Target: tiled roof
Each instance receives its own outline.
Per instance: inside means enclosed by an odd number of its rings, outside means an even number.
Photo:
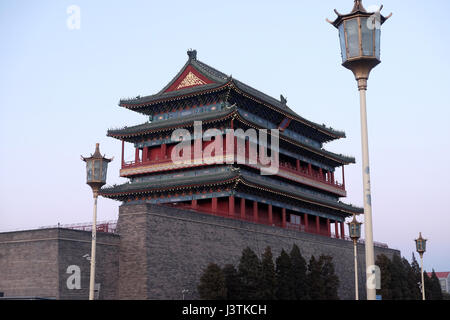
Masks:
[[[238,80],[233,78],[218,70],[196,59],[196,55],[192,57],[190,54],[189,59],[183,67],[178,73],[161,91],[156,94],[142,97],[139,96],[131,99],[124,99],[120,100],[119,105],[132,109],[137,109],[145,106],[179,97],[189,96],[189,95],[205,93],[229,86],[234,87],[248,95],[253,97],[273,107],[277,110],[291,117],[300,122],[318,130],[325,134],[330,136],[330,140],[345,137],[345,133],[313,122],[303,118],[281,101],[270,96]],[[188,66],[192,66],[203,75],[213,81],[213,83],[205,84],[172,91],[166,91],[181,75]]]
[[[439,278],[448,278],[450,274],[450,272],[435,272],[436,276]],[[427,272],[428,276],[430,277],[432,276],[432,272]]]

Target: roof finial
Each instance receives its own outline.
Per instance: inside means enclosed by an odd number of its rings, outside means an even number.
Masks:
[[[96,143],[96,146],[95,151],[93,155],[95,157],[102,157],[99,149],[99,143]]]
[[[364,8],[362,4],[362,0],[355,0],[354,3],[355,1],[354,7],[352,11],[352,13],[355,12],[359,11],[362,12],[367,12],[365,8]]]
[[[189,60],[197,60],[197,52],[194,48],[194,51],[193,49],[189,49],[187,52],[187,54],[189,58]]]

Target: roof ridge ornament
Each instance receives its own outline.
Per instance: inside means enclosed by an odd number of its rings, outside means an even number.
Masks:
[[[196,61],[197,59],[197,52],[196,50],[191,48],[191,50],[190,48],[187,52],[187,54],[189,58],[189,60],[193,60]]]
[[[282,106],[286,107],[287,105],[287,98],[285,98],[281,93],[280,96],[280,101],[282,105]]]

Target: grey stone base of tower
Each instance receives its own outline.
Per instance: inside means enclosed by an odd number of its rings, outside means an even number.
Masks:
[[[197,287],[202,271],[209,263],[214,262],[222,266],[231,263],[237,266],[243,249],[248,246],[260,256],[266,247],[270,246],[275,257],[284,249],[290,251],[294,243],[298,245],[306,260],[312,255],[317,257],[322,254],[332,255],[336,271],[340,280],[339,295],[341,299],[354,299],[354,273],[353,244],[349,241],[240,221],[196,212],[149,204],[124,204],[119,209],[118,232],[120,236],[119,275],[119,299],[182,299],[182,290],[188,290],[185,299],[198,299]],[[365,298],[365,273],[363,269],[365,265],[364,245],[358,245],[360,290],[360,299]],[[395,254],[401,254],[396,250],[375,247],[375,254],[384,254],[391,258]]]

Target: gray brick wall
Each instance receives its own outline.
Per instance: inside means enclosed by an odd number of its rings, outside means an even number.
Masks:
[[[125,204],[120,207],[118,229],[121,236],[120,253],[120,272],[119,295],[120,299],[181,299],[183,289],[189,290],[186,298],[198,299],[196,288],[202,271],[208,263],[215,262],[221,265],[229,263],[237,264],[243,248],[248,246],[260,255],[266,247],[270,246],[275,257],[280,253],[281,249],[290,250],[295,242],[307,260],[312,255],[328,254],[332,256],[340,282],[339,294],[342,299],[354,299],[354,289],[353,244],[347,241],[245,222],[183,210],[148,204]],[[358,245],[359,259],[360,297],[363,298],[365,293],[364,287],[365,275],[362,269],[364,265],[364,245]],[[375,254],[383,253],[390,257],[401,252],[391,249],[375,248]]]
[[[3,292],[5,296],[36,296],[50,298],[58,298],[58,267],[57,262],[58,250],[57,229],[40,230],[0,233],[0,292]]]
[[[91,253],[91,232],[53,228],[51,229],[43,229],[1,233],[0,238],[0,292],[4,292],[4,296],[30,296],[60,299],[88,299],[90,263],[83,255]],[[97,233],[97,257],[96,282],[101,284],[100,293],[100,299],[117,299],[118,269],[118,252],[120,239],[118,235]],[[81,275],[81,290],[68,290],[67,285],[68,276],[67,269],[69,265],[76,265],[80,267]]]
[[[100,299],[181,299],[183,289],[190,290],[186,295],[186,299],[198,299],[196,287],[203,269],[212,261],[222,265],[229,263],[237,264],[243,248],[249,246],[260,255],[266,246],[270,246],[276,258],[282,249],[290,250],[293,244],[297,244],[306,259],[313,255],[328,254],[333,256],[336,270],[341,282],[339,294],[342,299],[352,299],[354,295],[353,244],[347,241],[229,219],[183,210],[148,204],[129,204],[120,206],[118,229],[120,236],[113,234],[97,233],[97,257],[96,282],[101,284]],[[90,264],[85,255],[90,255],[91,241],[91,232],[55,228],[47,229],[0,233],[0,292],[4,292],[5,296],[35,296],[62,299],[87,299],[88,295]],[[81,290],[68,290],[66,283],[69,276],[66,269],[71,265],[78,265],[81,270]],[[359,245],[359,260],[360,294],[363,299],[365,275],[362,269],[364,265],[364,247]],[[376,248],[376,254],[383,253],[390,257],[394,254],[401,254],[396,250]]]

